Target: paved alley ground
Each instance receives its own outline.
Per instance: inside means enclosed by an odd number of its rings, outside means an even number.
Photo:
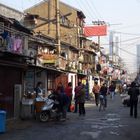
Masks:
[[[84,117],[79,117],[78,114],[72,113],[68,113],[68,120],[65,122],[57,122],[53,121],[45,123],[42,123],[38,121],[32,119],[32,120],[17,121],[7,128],[7,132],[3,134],[0,134],[0,140],[140,140],[140,105],[139,103],[138,110],[138,118],[136,119],[129,116],[129,107],[124,107],[121,102],[121,97],[117,94],[114,100],[111,100],[108,96],[108,106],[106,110],[104,111],[99,112],[99,109],[91,102],[87,102],[86,105],[86,116]]]

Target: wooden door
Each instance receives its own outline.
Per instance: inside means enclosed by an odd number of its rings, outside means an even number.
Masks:
[[[8,118],[12,118],[14,115],[14,85],[17,84],[22,84],[22,69],[15,68],[11,67],[6,67],[0,66],[0,94],[1,92],[0,99],[0,109],[3,109],[7,111],[7,116]]]

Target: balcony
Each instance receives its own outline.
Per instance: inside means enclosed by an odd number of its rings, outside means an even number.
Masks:
[[[66,66],[66,70],[72,72],[76,72],[77,74],[77,62],[75,61],[69,61]]]
[[[37,60],[37,64],[38,66],[47,67],[54,67],[58,69],[65,70],[66,68],[67,62],[66,58],[65,58],[61,56],[58,57],[56,54],[49,54],[41,53],[43,54],[39,54]]]
[[[40,66],[44,67],[45,65],[45,67],[48,66],[53,66],[54,67],[57,59],[57,55],[53,54],[49,54],[43,53],[42,54],[38,54],[37,61],[37,65]]]
[[[64,57],[58,56],[60,57],[57,57],[55,65],[57,68],[58,69],[66,70],[67,61]]]

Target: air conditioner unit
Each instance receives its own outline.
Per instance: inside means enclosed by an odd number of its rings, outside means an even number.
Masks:
[[[33,57],[35,56],[35,51],[33,50],[28,50],[28,56]]]
[[[34,50],[24,49],[23,52],[23,54],[30,57],[34,57],[35,55],[35,51]]]

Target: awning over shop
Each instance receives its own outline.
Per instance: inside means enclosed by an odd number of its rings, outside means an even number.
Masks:
[[[0,66],[14,67],[23,69],[27,69],[27,64],[25,64],[14,62],[2,60],[0,60]]]

